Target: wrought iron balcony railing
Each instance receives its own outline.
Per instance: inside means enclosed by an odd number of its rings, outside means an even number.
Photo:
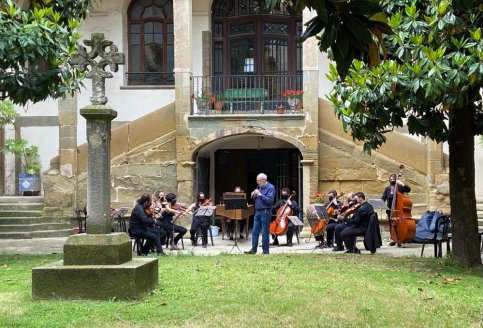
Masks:
[[[234,76],[193,76],[191,89],[192,98],[191,115],[220,114],[266,114],[279,112],[283,110],[286,113],[301,113],[302,100],[302,88],[303,82],[302,75],[238,75]],[[295,91],[300,95],[291,99],[285,95],[288,90]]]

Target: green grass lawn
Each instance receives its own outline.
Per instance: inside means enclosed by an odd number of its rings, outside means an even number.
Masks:
[[[420,258],[410,257],[398,258],[375,255],[352,256],[345,254],[281,254],[266,256],[221,255],[212,257],[196,256],[167,256],[159,259],[159,285],[153,293],[138,301],[32,301],[31,296],[31,268],[61,259],[61,255],[38,256],[16,255],[0,255],[0,327],[236,327],[483,327],[483,270],[468,270],[451,264],[448,259]]]

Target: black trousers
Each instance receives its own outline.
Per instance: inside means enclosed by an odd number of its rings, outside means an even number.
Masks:
[[[194,216],[193,219],[192,224],[190,230],[191,240],[195,241],[196,235],[196,231],[197,231],[199,227],[201,227],[202,237],[202,244],[205,245],[208,243],[208,230],[210,226],[210,221],[211,217],[209,216]]]
[[[170,234],[171,232],[176,233],[175,238],[174,236],[173,244],[176,245],[181,238],[187,233],[187,229],[181,226],[176,225],[172,224],[164,224],[163,227],[167,234]]]
[[[155,227],[147,227],[143,229],[130,230],[130,236],[136,238],[144,238],[145,242],[142,248],[142,253],[146,255],[148,254],[154,244],[156,248],[157,253],[162,252],[161,239],[161,233],[162,229],[159,229]],[[163,230],[163,236],[165,233]]]
[[[334,246],[333,245],[334,238],[335,232],[336,227],[341,224],[345,224],[342,222],[333,222],[328,224],[326,229],[327,235],[327,245],[330,247]]]
[[[367,228],[349,226],[340,233],[341,237],[348,250],[350,251],[354,250],[355,242],[356,237],[365,235]]]

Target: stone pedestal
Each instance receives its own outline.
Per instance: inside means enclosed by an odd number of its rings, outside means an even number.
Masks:
[[[70,236],[64,246],[64,260],[38,267],[32,269],[32,299],[85,299],[94,300],[125,299],[138,299],[156,288],[158,281],[158,260],[154,258],[132,258],[131,240],[124,232],[105,235],[89,235],[83,234]]]

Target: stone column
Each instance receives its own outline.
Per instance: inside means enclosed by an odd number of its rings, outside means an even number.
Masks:
[[[77,93],[73,96],[67,95],[66,98],[58,100],[59,121],[59,153],[60,175],[69,178],[77,174]]]
[[[193,165],[183,165],[183,163],[192,163],[191,152],[191,141],[186,118],[190,113],[191,107],[191,85],[192,63],[192,0],[178,0],[173,2],[174,7],[173,16],[174,26],[175,66],[174,70],[175,76],[175,113],[176,135],[176,152],[177,170],[178,192],[178,199],[191,199],[192,189],[188,190],[192,186],[187,179],[192,179]]]
[[[310,203],[310,195],[317,191],[318,179],[318,171],[314,165],[316,161],[307,159],[299,161],[302,167],[303,183],[303,207],[305,207],[300,210],[304,211]],[[302,231],[301,236],[308,237],[310,236],[311,230],[307,220],[304,220],[304,227]],[[314,180],[314,175],[316,176]]]
[[[436,209],[441,210],[445,213],[450,213],[449,177],[444,168],[443,149],[443,144],[427,139],[427,181],[428,185],[427,204],[427,209],[432,210]]]
[[[107,234],[111,232],[111,227],[109,211],[110,197],[110,151],[111,129],[111,121],[117,116],[117,112],[105,105],[91,105],[81,109],[80,113],[87,121],[88,161],[87,172],[88,176],[87,181],[87,192],[88,216],[86,230],[88,234]]]

